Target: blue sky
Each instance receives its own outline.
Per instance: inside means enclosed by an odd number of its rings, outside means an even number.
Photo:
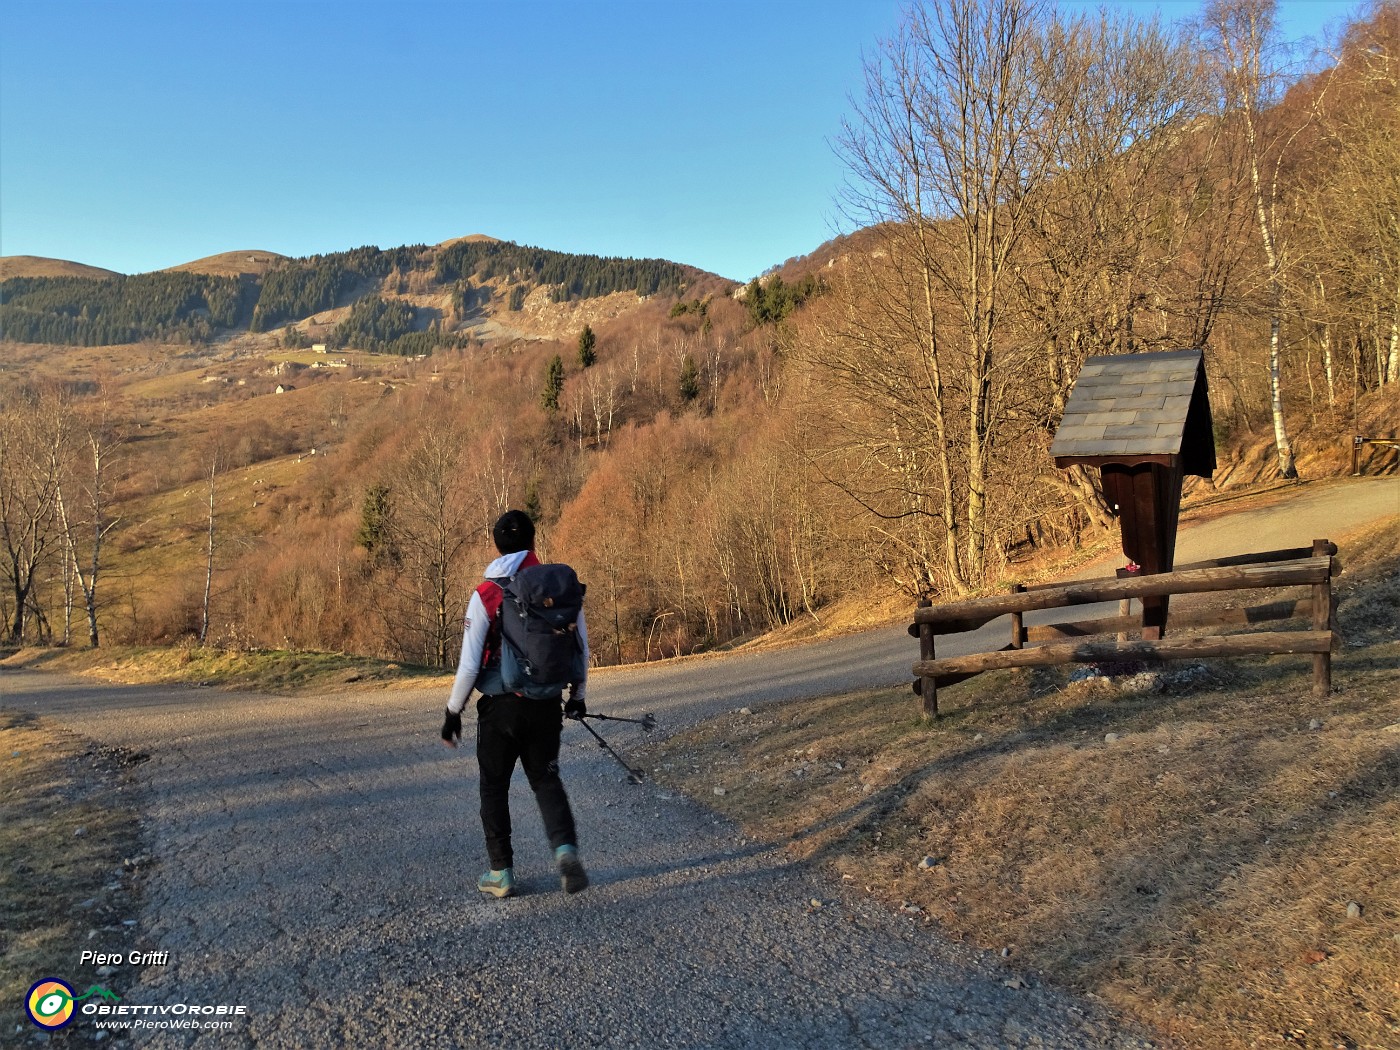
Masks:
[[[557,250],[672,259],[742,280],[816,247],[839,231],[834,199],[843,173],[830,145],[859,86],[862,55],[897,26],[899,0],[612,0],[608,2],[275,0],[6,0],[0,40],[0,254],[60,257],[129,273],[159,269],[223,251],[258,248],[293,255],[439,241],[476,232]],[[1292,39],[1316,35],[1354,6],[1339,0],[1284,0],[1283,31]],[[1196,0],[1109,4],[1174,19],[1195,13]]]

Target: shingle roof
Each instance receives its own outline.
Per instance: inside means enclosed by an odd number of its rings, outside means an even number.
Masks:
[[[1153,455],[1182,455],[1186,472],[1208,475],[1214,470],[1214,447],[1202,354],[1198,349],[1088,357],[1076,381],[1050,451],[1058,466],[1068,466],[1070,462]]]

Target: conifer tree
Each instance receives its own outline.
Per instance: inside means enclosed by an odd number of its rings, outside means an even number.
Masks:
[[[392,511],[390,488],[383,484],[374,484],[367,492],[362,503],[360,524],[355,537],[355,542],[366,550],[376,563],[387,558],[394,561],[395,555],[390,535],[389,522]]]
[[[592,366],[596,361],[596,337],[590,326],[585,324],[578,341],[578,354],[580,365],[586,369]]]
[[[548,363],[544,387],[541,398],[541,402],[544,408],[551,412],[557,412],[559,408],[559,397],[564,384],[565,374],[561,356],[556,354]]]
[[[688,354],[683,357],[679,383],[681,397],[686,402],[694,401],[700,395],[700,385],[698,369],[692,357]]]

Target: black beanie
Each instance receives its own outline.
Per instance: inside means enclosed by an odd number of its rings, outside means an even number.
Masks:
[[[535,530],[533,522],[524,512],[517,510],[509,510],[499,518],[493,528],[493,540],[500,554],[504,555],[532,549],[534,544]]]

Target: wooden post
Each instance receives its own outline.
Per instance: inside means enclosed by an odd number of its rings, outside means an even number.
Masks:
[[[1359,468],[1360,452],[1364,439],[1361,435],[1354,435],[1352,445],[1352,454],[1351,475],[1356,476],[1360,472]]]
[[[1118,579],[1138,577],[1141,573],[1140,567],[1133,563],[1133,565],[1115,570],[1115,574]],[[1120,616],[1126,618],[1131,615],[1132,603],[1132,598],[1125,598],[1120,600],[1119,607]],[[1117,634],[1117,641],[1121,643],[1128,641],[1128,632],[1122,631]]]
[[[1026,641],[1026,636],[1024,626],[1024,615],[1022,611],[1016,610],[1011,613],[1011,635],[1010,648],[1016,650],[1021,649]],[[1010,593],[1015,594],[1025,593],[1026,589],[1024,585],[1018,583],[1011,586]]]
[[[1333,628],[1331,585],[1331,571],[1323,581],[1312,585],[1312,630],[1332,632]],[[1331,651],[1313,655],[1313,696],[1318,697],[1331,696]],[[1313,557],[1327,556],[1332,548],[1326,539],[1315,539],[1313,545]]]
[[[921,676],[919,687],[922,717],[926,720],[939,718],[936,679],[932,676]],[[919,624],[919,636],[921,661],[935,660],[935,634],[932,624]],[[920,608],[930,608],[933,604],[930,599],[920,599],[918,604]]]

